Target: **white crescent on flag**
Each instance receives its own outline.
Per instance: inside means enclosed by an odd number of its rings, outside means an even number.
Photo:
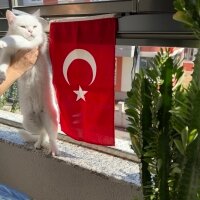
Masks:
[[[93,76],[92,75],[92,79],[89,85],[91,85],[94,81],[96,77],[96,73],[97,69],[95,60],[91,53],[89,51],[82,49],[75,49],[71,51],[67,56],[64,61],[63,66],[63,74],[65,79],[69,85],[70,85],[67,74],[69,68],[72,62],[77,59],[81,59],[86,61],[87,62],[88,62],[91,67]]]

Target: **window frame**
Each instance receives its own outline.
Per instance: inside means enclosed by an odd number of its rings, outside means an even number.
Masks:
[[[171,5],[164,9],[164,5],[169,1],[165,0],[161,7],[152,7],[150,3],[157,2],[158,4],[158,0],[149,0],[148,4],[147,1],[143,0],[139,1],[135,0],[117,0],[97,2],[79,3],[58,4],[54,5],[21,6],[16,6],[16,4],[11,4],[11,3],[16,3],[15,0],[9,0],[9,7],[0,9],[0,25],[0,36],[2,36],[6,33],[7,29],[7,25],[5,17],[5,13],[7,9],[13,8],[18,9],[25,12],[32,13],[39,9],[42,17],[46,18],[48,20],[55,18],[89,16],[94,15],[114,13],[118,19],[118,30],[116,38],[116,45],[143,46],[161,46],[174,47],[172,46],[181,47],[199,47],[199,41],[195,37],[191,31],[185,28],[181,23],[175,22],[172,18],[173,12],[171,8]],[[163,19],[166,21],[165,26],[163,26]],[[83,142],[78,144],[83,145]],[[58,136],[63,139],[63,135],[62,137]],[[147,3],[145,6],[145,2]]]

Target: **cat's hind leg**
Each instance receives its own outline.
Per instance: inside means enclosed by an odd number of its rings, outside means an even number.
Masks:
[[[45,134],[46,134],[43,126],[41,122],[41,119],[39,115],[34,112],[33,112],[25,115],[23,115],[23,126],[25,129],[27,134],[25,135],[21,134],[21,136],[25,139],[23,140],[27,141],[29,137],[31,141],[32,137],[33,138],[37,139],[33,142],[35,142],[35,148],[40,149],[43,143],[44,137],[45,139]],[[21,132],[20,130],[19,134]]]
[[[58,124],[56,119],[53,119],[51,115],[49,115],[45,112],[42,113],[43,124],[44,122],[44,127],[46,131],[49,138],[49,142],[50,148],[49,146],[50,153],[54,156],[59,155],[59,153],[56,140],[57,140],[58,130]]]
[[[41,149],[42,147],[46,147],[47,145],[47,134],[45,130],[42,130],[40,133],[40,134],[35,144],[34,145],[35,148],[37,149]]]

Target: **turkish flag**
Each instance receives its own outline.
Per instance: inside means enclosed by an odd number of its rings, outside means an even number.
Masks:
[[[53,69],[53,81],[56,91],[60,112],[60,121],[62,131],[71,137],[77,140],[95,144],[106,145],[114,145],[114,77],[116,29],[116,18],[103,18],[101,19],[95,19],[84,21],[62,22],[52,22],[50,26],[50,53]]]

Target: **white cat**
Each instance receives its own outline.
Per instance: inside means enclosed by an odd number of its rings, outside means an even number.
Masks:
[[[47,48],[47,38],[42,26],[37,17],[28,14],[16,16],[13,12],[7,10],[6,15],[9,27],[5,37],[1,38],[0,43],[0,84],[6,79],[6,71],[10,63],[11,56],[13,56],[19,49],[31,49],[39,46],[40,50],[38,58],[35,65],[18,80],[19,100],[22,116],[23,114],[23,126],[25,130],[18,131],[27,142],[35,141],[35,148],[40,148],[46,144],[46,137],[48,134],[50,149],[52,155],[58,155],[58,150],[56,142],[58,127],[58,109],[52,83],[51,65],[49,60]]]

